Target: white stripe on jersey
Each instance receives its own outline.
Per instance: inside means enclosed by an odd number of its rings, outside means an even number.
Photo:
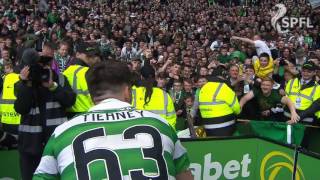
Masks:
[[[57,156],[57,158],[59,174],[62,174],[63,170],[69,165],[74,162],[74,154],[72,150],[72,147],[73,146],[69,145],[67,146],[61,151],[60,152]]]
[[[71,120],[60,125],[56,128],[53,134],[55,138],[57,137],[67,130],[74,126],[88,122],[94,122],[101,123],[101,121],[85,121],[85,117],[83,114],[72,119]],[[111,120],[105,121],[103,122],[108,122],[108,121],[112,122],[117,121],[125,121],[140,118],[146,118],[151,117],[149,118],[154,118],[170,126],[167,121],[160,116],[151,112],[147,111],[136,110],[131,112],[135,117],[131,118],[125,118],[127,119],[121,118],[120,118],[116,120]],[[86,118],[90,118],[90,116],[89,116]],[[122,112],[124,111],[120,111],[118,112]],[[142,116],[141,114],[140,112],[142,112]]]
[[[53,174],[58,174],[57,163],[56,159],[52,156],[43,156],[41,159],[40,163],[38,167],[35,172],[35,174],[50,174],[55,175]]]
[[[142,133],[136,135],[136,139],[124,140],[122,135],[110,135],[97,137],[88,139],[83,142],[85,148],[85,152],[91,151],[95,149],[103,149],[118,150],[123,149],[144,148],[153,147],[153,143],[152,136]],[[71,144],[66,147],[58,154],[57,159],[59,166],[59,172],[62,173],[65,168],[69,165],[74,162],[73,156],[69,156],[73,153]],[[178,145],[174,146],[174,144],[168,136],[161,134],[162,144],[164,150],[170,154],[177,154],[181,156],[181,153],[186,152],[181,150]],[[178,147],[178,149],[174,148]]]
[[[185,154],[186,152],[186,150],[183,146],[180,141],[177,141],[175,144],[175,150],[173,156],[173,158],[174,160],[179,158]]]

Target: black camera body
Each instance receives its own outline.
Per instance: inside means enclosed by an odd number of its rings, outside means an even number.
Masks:
[[[42,67],[42,66],[38,64],[35,64],[30,66],[30,71],[29,78],[32,82],[33,85],[39,85],[43,82],[48,82],[50,79],[50,69],[46,69]]]
[[[38,63],[31,64],[30,67],[30,71],[29,78],[32,82],[33,85],[37,86],[44,82],[49,82],[50,78],[50,69],[47,69],[42,66],[44,66],[49,65],[52,60],[52,57],[46,56],[41,56]]]
[[[288,65],[285,61],[285,59],[284,58],[280,58],[279,64],[280,66],[284,66]]]

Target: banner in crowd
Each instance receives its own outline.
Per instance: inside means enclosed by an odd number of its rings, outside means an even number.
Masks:
[[[289,144],[287,143],[293,144],[300,145],[302,141],[304,136],[305,126],[301,124],[288,125],[288,124],[284,122],[264,121],[256,121],[250,120],[252,121],[248,121],[245,125],[244,123],[238,124],[238,128],[237,126],[238,131],[235,136],[248,135],[252,135],[256,136],[273,140],[284,144]],[[245,129],[244,126],[248,126]]]
[[[320,0],[309,0],[310,4],[312,7],[313,9],[314,7],[314,9],[319,7],[320,5]]]
[[[281,142],[285,144],[289,142],[292,144],[300,145],[302,141],[304,134],[305,126],[301,124],[288,125],[287,123],[283,122],[263,121],[250,121],[251,128],[252,128],[256,136],[263,137],[277,141]]]

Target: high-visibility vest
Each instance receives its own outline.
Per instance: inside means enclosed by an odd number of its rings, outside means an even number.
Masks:
[[[66,111],[70,112],[74,112],[77,113],[86,112],[94,105],[88,90],[88,88],[85,76],[86,72],[90,68],[78,65],[70,65],[63,73],[67,78],[73,90],[77,95],[75,104],[70,108]]]
[[[1,118],[1,122],[5,124],[16,125],[20,125],[21,115],[15,111],[14,107],[14,103],[16,99],[16,97],[14,93],[14,85],[18,80],[19,82],[19,74],[14,73],[10,73],[4,77],[3,89],[1,99],[0,106]]]
[[[133,87],[132,90],[132,106],[140,110],[145,110],[150,111],[161,116],[162,118],[166,119],[169,124],[175,129],[176,121],[176,114],[173,102],[171,98],[167,92],[159,88],[154,87],[153,90],[150,100],[148,104],[145,104],[145,100],[144,102],[146,89],[145,87]]]
[[[291,80],[287,83],[286,88],[285,90],[288,97],[295,105],[297,110],[305,110],[311,106],[313,102],[320,98],[320,86],[315,81],[315,85],[311,87],[306,88],[302,90],[301,91],[301,87],[300,80],[297,78]],[[317,111],[314,115],[318,118],[320,118],[320,111]]]
[[[232,114],[239,114],[240,112],[240,106],[236,95],[235,92],[224,83],[220,82],[208,82],[200,89],[199,96],[199,107],[202,118],[211,118],[220,117]]]

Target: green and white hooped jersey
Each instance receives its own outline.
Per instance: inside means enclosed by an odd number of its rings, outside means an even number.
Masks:
[[[157,180],[174,179],[177,174],[184,171],[188,168],[190,163],[185,150],[178,139],[174,130],[159,116],[147,111],[142,111],[129,108],[114,110],[90,112],[79,116],[57,127],[46,146],[40,163],[32,179],[90,179],[94,180],[99,179],[121,180],[159,179]]]

